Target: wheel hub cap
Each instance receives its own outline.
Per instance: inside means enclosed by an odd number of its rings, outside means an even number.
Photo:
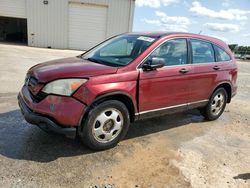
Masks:
[[[114,121],[111,119],[107,120],[104,124],[103,129],[105,132],[110,132],[114,127]]]
[[[121,131],[123,127],[123,124],[124,120],[122,114],[119,110],[113,108],[109,108],[101,112],[96,118],[93,126],[92,133],[94,137],[98,142],[105,143],[110,142],[116,138],[117,138]]]
[[[214,115],[218,115],[221,111],[223,108],[225,100],[225,98],[223,94],[224,93],[219,92],[221,93],[219,93],[216,95],[215,96],[213,99],[211,106],[211,113]]]

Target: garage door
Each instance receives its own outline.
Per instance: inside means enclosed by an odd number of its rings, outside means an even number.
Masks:
[[[105,6],[88,5],[73,3],[71,3],[69,7],[69,48],[74,49],[88,50],[90,48],[94,46],[104,40],[105,40],[106,36],[107,24],[107,9],[109,9]]]
[[[26,18],[26,0],[0,0],[0,16],[8,17],[25,18]]]

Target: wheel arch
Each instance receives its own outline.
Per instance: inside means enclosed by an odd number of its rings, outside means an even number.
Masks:
[[[227,103],[230,103],[231,101],[232,91],[232,87],[230,83],[228,82],[221,82],[223,83],[219,83],[215,88],[210,96],[219,88],[224,88],[226,91],[228,96]]]
[[[137,108],[135,103],[133,101],[133,97],[128,94],[124,92],[113,92],[109,93],[103,94],[97,96],[93,102],[87,107],[85,112],[82,118],[81,117],[80,125],[83,123],[81,122],[85,120],[90,110],[97,105],[105,101],[112,100],[116,100],[121,102],[127,107],[130,117],[130,121],[133,122],[134,122],[136,117],[135,118],[136,108]]]

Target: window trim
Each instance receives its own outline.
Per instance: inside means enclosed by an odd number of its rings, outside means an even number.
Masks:
[[[192,38],[187,38],[188,46],[188,64],[193,64],[192,50],[192,46],[190,40]]]
[[[230,54],[221,47],[217,46],[219,45],[213,44],[213,47],[215,52],[215,56],[216,62],[221,63],[225,62],[229,62],[232,61],[232,58]],[[219,61],[217,58],[217,57],[216,53],[220,53],[218,52],[217,51],[215,48],[216,47],[220,49],[226,53],[229,57],[230,59],[226,61]]]
[[[190,47],[191,49],[190,51],[191,61],[192,59],[191,64],[196,65],[209,64],[213,64],[217,62],[216,59],[215,49],[214,48],[213,43],[207,40],[205,40],[197,38],[189,38]],[[212,49],[213,51],[214,61],[210,62],[198,63],[194,63],[193,60],[193,50],[191,40],[195,40],[200,41],[211,44]]]
[[[199,40],[210,43],[211,43],[213,47],[213,45],[217,46],[223,49],[225,49],[219,45],[214,43],[214,42],[204,39],[199,38],[197,37],[192,37],[184,36],[180,37],[176,37],[170,38],[166,40],[163,41],[158,45],[146,56],[140,61],[136,67],[136,70],[139,70],[143,68],[141,67],[145,60],[149,56],[150,56],[153,51],[159,46],[168,41],[173,39],[177,39],[182,38],[187,40],[188,44],[188,48],[189,48],[188,52],[189,60],[188,58],[188,63],[183,65],[194,65],[193,62],[192,55],[192,48],[190,40],[193,39]],[[229,55],[231,59],[230,61],[217,62],[211,62],[196,64],[195,65],[210,64],[218,63],[231,62],[232,62],[233,59],[231,55],[229,54],[227,55]],[[166,68],[169,68],[169,66],[168,66],[165,66],[160,69]],[[174,65],[177,66],[184,66],[182,65]],[[170,67],[174,67],[172,66],[170,66]],[[215,54],[215,49],[214,52]],[[227,53],[225,50],[224,51]]]
[[[219,61],[213,62],[203,63],[201,64],[206,64],[221,63],[228,62],[232,62],[233,58],[226,50],[225,51],[223,47],[215,43],[208,40],[194,37],[187,37],[187,40],[190,41],[190,39],[195,39],[210,43],[213,45],[217,46],[222,49],[230,56],[230,60],[228,61]],[[191,50],[190,52],[191,58],[192,61],[192,55],[191,53],[192,53],[191,42],[190,45]],[[192,63],[190,64],[193,64],[193,61],[190,62]],[[201,65],[199,64],[194,64],[197,65]]]
[[[189,52],[190,48],[189,46],[188,39],[187,37],[174,37],[163,41],[158,45],[146,56],[142,59],[138,65],[137,64],[136,70],[138,70],[142,69],[142,65],[144,64],[146,59],[159,47],[165,43],[172,40],[179,39],[185,39],[186,43],[187,51],[187,63],[185,64],[177,65],[165,66],[160,69],[164,68],[168,68],[178,66],[189,65],[191,64],[190,59],[189,55],[190,56]]]

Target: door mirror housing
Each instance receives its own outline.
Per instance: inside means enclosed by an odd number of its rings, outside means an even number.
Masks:
[[[144,63],[142,67],[143,70],[157,70],[155,69],[162,68],[165,64],[165,60],[163,58],[153,57],[152,60],[150,60]]]

